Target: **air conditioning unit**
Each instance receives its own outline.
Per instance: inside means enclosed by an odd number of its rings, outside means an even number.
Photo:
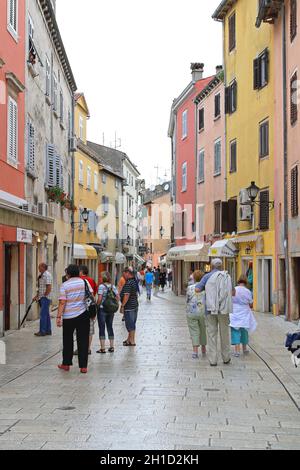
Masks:
[[[76,137],[70,137],[69,140],[69,151],[72,152],[76,152],[78,148],[77,139]]]
[[[30,205],[28,204],[23,204],[22,206],[22,210],[28,212],[29,212],[29,209]]]
[[[38,203],[37,209],[38,207],[38,213],[39,215],[44,217],[48,217],[48,214],[49,208],[47,203]]]
[[[251,201],[249,197],[248,190],[246,189],[244,189],[240,191],[240,196],[239,194],[240,200],[240,205],[250,205]]]
[[[240,221],[251,221],[252,219],[252,209],[251,205],[243,205],[241,206],[240,207]]]
[[[33,214],[38,214],[38,206],[36,205],[32,205],[31,208],[30,212]]]
[[[23,204],[22,206],[22,210],[33,214],[38,214],[38,206],[31,204],[27,203],[29,204]]]

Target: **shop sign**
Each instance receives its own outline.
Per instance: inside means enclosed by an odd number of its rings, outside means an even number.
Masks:
[[[29,244],[32,244],[32,231],[19,228],[17,228],[17,242]]]

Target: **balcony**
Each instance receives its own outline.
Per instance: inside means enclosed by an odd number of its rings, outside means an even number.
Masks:
[[[270,24],[274,24],[276,19],[277,19],[282,6],[284,2],[284,0],[260,0],[260,4],[258,16],[256,22],[256,27],[258,28],[260,27],[262,22]]]

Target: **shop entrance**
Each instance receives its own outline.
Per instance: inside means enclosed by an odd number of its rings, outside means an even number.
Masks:
[[[273,305],[272,293],[273,289],[272,263],[272,259],[258,259],[258,267],[257,298],[258,310],[264,313],[272,313]]]
[[[18,245],[10,244],[5,244],[4,277],[4,330],[6,331],[18,328],[20,320],[20,303],[19,280],[20,273],[19,272],[19,252]]]

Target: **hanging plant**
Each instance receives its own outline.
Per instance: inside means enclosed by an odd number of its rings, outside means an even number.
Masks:
[[[48,194],[49,201],[51,201],[62,205],[60,206],[69,210],[76,211],[77,209],[74,204],[74,202],[70,197],[70,196],[65,193],[61,188],[57,187],[52,187],[47,190]]]

